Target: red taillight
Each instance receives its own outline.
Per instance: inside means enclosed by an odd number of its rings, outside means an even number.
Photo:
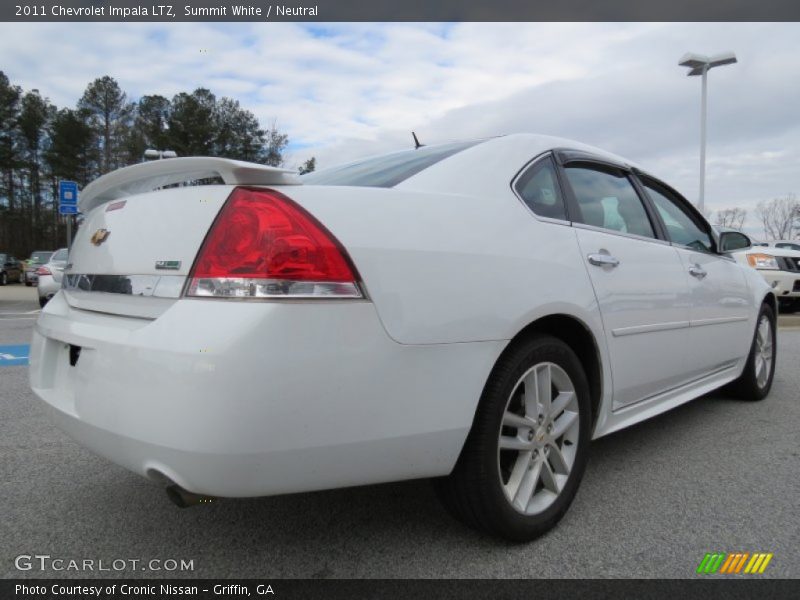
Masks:
[[[51,271],[46,267],[43,266],[38,268],[36,272],[38,276],[47,275],[51,275]]]
[[[281,297],[362,297],[355,271],[337,240],[314,218],[294,202],[279,192],[267,189],[236,188],[226,202],[202,245],[190,274],[188,296],[258,298]]]

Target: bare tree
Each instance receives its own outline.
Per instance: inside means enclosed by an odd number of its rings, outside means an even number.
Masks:
[[[270,166],[281,167],[284,161],[283,154],[289,142],[288,135],[280,132],[277,128],[277,121],[273,120],[272,124],[266,131],[266,145],[265,147],[266,155],[262,163]]]
[[[761,221],[767,239],[793,239],[795,233],[800,233],[800,201],[793,193],[783,197],[775,198],[767,202],[763,201],[758,204],[757,213]]]
[[[741,208],[736,207],[717,211],[714,221],[715,225],[725,227],[741,230],[746,219],[747,211]]]

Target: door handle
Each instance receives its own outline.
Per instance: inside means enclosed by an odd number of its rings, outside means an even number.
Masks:
[[[619,265],[620,261],[614,257],[609,254],[605,253],[594,253],[587,256],[588,261],[595,266],[605,267],[606,266],[611,267],[615,267]]]
[[[699,279],[702,279],[706,277],[707,273],[703,268],[698,265],[692,265],[689,269],[689,273],[693,276]]]

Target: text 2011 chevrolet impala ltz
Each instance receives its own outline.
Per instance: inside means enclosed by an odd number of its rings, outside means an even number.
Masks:
[[[647,419],[724,385],[748,400],[762,400],[771,389],[776,353],[776,299],[760,274],[726,255],[749,241],[736,233],[715,234],[701,215],[671,187],[624,159],[573,141],[524,134],[396,152],[299,177],[280,169],[214,158],[178,158],[124,168],[98,179],[83,190],[80,207],[87,216],[73,244],[61,291],[47,304],[36,324],[31,352],[31,386],[64,429],[96,453],[169,486],[178,501],[194,494],[227,497],[261,496],[425,477],[434,477],[445,505],[465,522],[507,539],[528,540],[548,530],[562,517],[576,493],[587,460],[590,440]],[[168,184],[213,177],[224,185],[172,186]]]

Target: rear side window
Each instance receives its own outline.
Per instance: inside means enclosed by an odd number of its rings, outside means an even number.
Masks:
[[[439,162],[481,142],[477,141],[461,142],[435,146],[427,146],[366,159],[337,167],[333,167],[304,175],[300,178],[304,184],[375,187],[392,187]]]
[[[553,161],[549,157],[537,161],[520,176],[515,183],[514,188],[530,209],[538,216],[563,220],[567,220],[563,199],[559,186]]]
[[[568,166],[565,170],[570,186],[573,191],[580,213],[574,220],[589,225],[620,232],[655,238],[654,230],[642,202],[627,176],[621,172],[601,170],[585,166],[574,167]]]
[[[32,262],[39,264],[43,264],[47,262],[52,254],[51,252],[33,252],[30,258]]]
[[[656,208],[666,227],[668,236],[671,242],[705,252],[713,252],[714,244],[710,235],[700,223],[683,207],[682,202],[673,196],[670,192],[651,182],[643,181],[646,191]]]

